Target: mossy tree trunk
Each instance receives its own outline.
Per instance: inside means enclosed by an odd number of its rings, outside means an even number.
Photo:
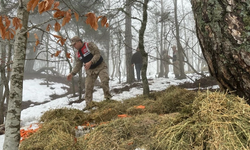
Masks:
[[[248,1],[230,0],[232,1],[210,0],[191,0],[194,17],[196,22],[196,26],[197,34],[199,39],[203,54],[208,64],[211,75],[215,77],[218,81],[221,89],[230,91],[242,97],[249,99],[250,97],[250,33],[250,2]],[[250,104],[249,100],[248,103]]]

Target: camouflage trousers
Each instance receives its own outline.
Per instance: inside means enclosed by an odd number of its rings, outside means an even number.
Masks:
[[[169,69],[169,64],[165,62],[164,63],[163,65],[164,69],[164,73],[165,77],[168,77]]]
[[[174,61],[173,64],[173,69],[175,76],[175,77],[179,77],[180,75],[179,62],[180,61]]]
[[[100,76],[99,77],[101,81],[101,86],[103,90],[104,94],[104,98],[106,99],[110,99],[112,97],[110,93],[109,84],[109,80],[108,69],[106,63],[103,61],[101,64],[96,67],[97,68],[87,70],[86,73],[87,75],[85,81],[85,100],[87,105],[92,102],[93,96],[94,84],[98,76]]]

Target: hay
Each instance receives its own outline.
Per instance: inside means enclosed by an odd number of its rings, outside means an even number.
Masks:
[[[229,150],[240,149],[249,149],[250,125],[250,106],[246,104],[244,99],[230,95],[223,94],[216,92],[212,93],[208,92],[209,93],[200,93],[199,95],[193,103],[193,113],[188,115],[192,117],[190,117],[174,124],[175,125],[169,126],[163,125],[159,127],[156,134],[154,138],[159,142],[154,144],[157,150],[174,149],[182,150],[191,149],[208,149],[215,150],[219,149],[223,150],[225,149]]]
[[[118,101],[111,100],[109,101],[104,101],[97,103],[97,109],[92,110],[90,116],[90,122],[94,122],[98,124],[102,122],[106,122],[111,120],[117,118],[117,115],[122,114],[126,112],[126,107],[123,103]]]
[[[71,149],[72,150],[78,150],[78,146],[79,145],[75,144],[74,138],[75,140],[74,133],[74,126],[73,126],[66,121],[55,119],[57,120],[53,120],[48,123],[44,123],[40,129],[35,133],[33,134],[28,138],[21,142],[19,150],[50,150],[54,149],[67,150]]]
[[[89,114],[83,113],[81,110],[68,108],[62,108],[58,109],[52,109],[46,112],[41,116],[40,121],[41,122],[49,122],[55,120],[55,119],[67,121],[72,122],[70,123],[74,126],[81,124],[85,121],[89,119]]]
[[[172,86],[167,89],[166,90],[160,98],[159,96],[159,104],[160,102],[162,106],[162,110],[164,114],[169,113],[184,111],[183,109],[187,106],[186,105],[192,104],[194,100],[197,95],[197,92],[191,91],[174,86]]]
[[[82,149],[91,149],[100,150],[113,149],[122,150],[135,149],[141,147],[147,147],[150,142],[152,134],[152,128],[157,124],[161,122],[162,118],[161,116],[154,114],[142,114],[144,115],[130,117],[121,119],[117,119],[107,124],[102,125],[98,127],[92,132],[84,137],[79,138],[78,141],[82,146]]]
[[[217,92],[198,92],[190,91],[172,86],[164,91],[151,93],[149,99],[142,96],[138,96],[134,98],[128,99],[121,102],[113,100],[96,103],[96,108],[86,113],[75,109],[67,109],[69,108],[51,110],[45,113],[41,118],[43,125],[39,130],[21,143],[20,150],[42,150],[59,149],[86,150],[90,149],[99,150],[114,149],[123,150],[141,148],[148,150],[166,150],[171,149],[182,150],[201,149],[222,150],[227,149],[231,150],[238,149],[249,149],[250,125],[250,106],[246,104],[244,99],[230,95],[224,94]],[[93,128],[89,127],[88,133],[81,137],[76,138],[74,130],[75,126],[81,125],[87,122],[97,125]],[[131,117],[123,118],[117,118],[121,114],[126,114]],[[144,108],[136,108],[140,105],[146,106]],[[106,125],[101,123],[106,121]]]

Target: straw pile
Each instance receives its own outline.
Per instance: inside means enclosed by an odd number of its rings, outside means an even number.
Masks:
[[[250,125],[250,108],[248,104],[246,104],[244,99],[230,95],[223,94],[216,92],[212,93],[208,92],[209,93],[199,93],[199,95],[193,103],[192,108],[193,111],[187,115],[191,116],[187,118],[178,118],[180,121],[171,126],[165,125],[157,126],[155,138],[158,142],[154,143],[156,149],[160,150],[167,149],[177,149],[181,150],[192,149],[231,150],[240,149],[249,149]]]
[[[43,125],[37,132],[32,134],[29,138],[21,142],[20,150],[32,150],[36,149],[47,150],[55,149],[88,150],[104,150],[109,149],[124,150],[140,148],[147,150],[160,150],[177,149],[175,150],[209,149],[213,150],[222,149],[232,150],[237,149],[249,149],[250,113],[250,106],[246,104],[244,99],[230,95],[217,92],[196,92],[174,87],[170,87],[164,91],[151,93],[150,98],[145,98],[144,96],[140,96],[120,102],[116,101],[106,101],[98,103],[95,109],[87,113],[72,109],[57,109],[46,112],[42,117]],[[86,124],[95,124],[94,128],[89,126],[89,130],[83,136],[79,137],[74,134],[75,126]],[[117,117],[122,116],[122,118]]]

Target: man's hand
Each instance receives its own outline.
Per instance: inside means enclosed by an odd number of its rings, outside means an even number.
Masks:
[[[71,81],[71,80],[73,76],[71,73],[67,76],[67,80],[70,81]]]
[[[87,70],[91,67],[92,63],[90,60],[89,62],[88,62],[84,65],[85,69],[86,70]]]

